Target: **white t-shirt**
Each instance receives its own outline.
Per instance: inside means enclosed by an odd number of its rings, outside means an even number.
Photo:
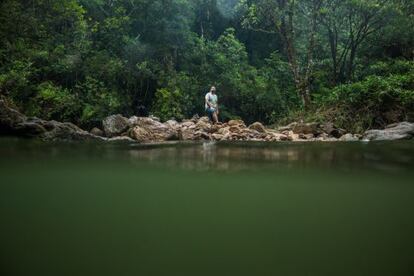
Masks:
[[[205,107],[205,109],[208,109],[209,105],[208,107],[207,102],[209,102],[212,106],[213,108],[217,108],[217,105],[218,99],[217,95],[210,92],[208,92],[205,97],[206,102]]]

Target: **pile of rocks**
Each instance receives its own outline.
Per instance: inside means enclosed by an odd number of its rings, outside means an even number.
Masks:
[[[389,140],[412,139],[414,135],[414,124],[405,122],[389,126],[383,130],[371,130],[362,135],[348,133],[344,130],[336,127],[331,123],[320,124],[316,123],[292,123],[287,126],[276,128],[266,128],[263,124],[256,122],[248,126],[242,120],[232,120],[226,123],[212,125],[206,116],[201,118],[196,116],[191,119],[180,122],[173,120],[162,123],[157,117],[135,117],[127,118],[120,115],[113,115],[104,119],[102,123],[103,129],[94,128],[89,132],[83,130],[71,123],[63,123],[55,121],[48,121],[32,117],[28,117],[8,106],[4,99],[0,99],[0,134],[30,137],[38,137],[45,140],[88,140],[112,142],[137,142],[141,143],[173,141],[196,141],[200,140],[223,141],[267,141],[271,142],[280,141],[347,141],[370,140]]]
[[[332,123],[323,125],[314,123],[307,124],[301,123],[293,123],[287,126],[276,129],[267,128],[258,121],[248,126],[242,120],[231,120],[227,123],[211,124],[207,117],[198,118],[194,117],[190,120],[186,120],[179,122],[172,120],[162,123],[157,118],[137,117],[126,118],[120,115],[113,115],[103,120],[103,132],[95,128],[92,132],[95,134],[103,134],[107,137],[122,136],[131,138],[139,142],[159,142],[175,140],[190,141],[204,140],[219,141],[337,141],[341,140],[346,141],[353,141],[358,140],[362,137],[356,135],[348,134],[343,130],[334,127]]]

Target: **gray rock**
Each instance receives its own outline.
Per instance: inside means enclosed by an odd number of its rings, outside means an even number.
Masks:
[[[349,134],[346,134],[339,138],[341,139],[338,140],[342,141],[351,142],[355,141],[359,141],[359,139],[356,135],[348,133]]]
[[[119,115],[113,115],[108,117],[103,120],[103,128],[106,136],[109,137],[113,137],[119,135],[124,132],[128,129],[130,125],[129,120],[121,115],[117,114]]]
[[[96,136],[88,132],[81,129],[75,125],[71,123],[63,123],[54,121],[50,121],[46,123],[48,123],[51,130],[46,132],[39,136],[41,138],[45,140],[58,141],[106,141],[106,139],[102,137]],[[53,126],[53,128],[50,127]]]
[[[34,122],[21,122],[23,123],[19,123],[15,126],[14,131],[18,134],[22,136],[35,137],[41,135],[46,132],[46,129],[41,125]]]
[[[414,123],[404,122],[403,122],[396,125],[390,126],[390,127],[383,130],[370,130],[365,132],[363,138],[364,140],[377,141],[403,140],[408,139],[413,139],[414,135]]]

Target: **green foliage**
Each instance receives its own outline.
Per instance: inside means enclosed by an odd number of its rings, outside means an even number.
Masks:
[[[121,101],[120,97],[115,93],[108,90],[103,83],[91,77],[87,77],[85,81],[75,87],[76,94],[77,94],[80,100],[80,105],[81,111],[79,121],[81,124],[85,124],[91,121],[95,120],[100,121],[109,114],[117,113],[120,111]]]
[[[351,118],[361,121],[358,130],[392,121],[387,114],[393,111],[400,120],[413,109],[412,82],[414,44],[413,33],[414,28],[413,5],[408,1],[321,1],[320,10],[316,12],[317,24],[313,56],[309,51],[309,16],[318,0],[286,1],[284,6],[273,0],[226,1],[194,0],[122,0],[118,1],[84,0],[29,1],[17,0],[2,0],[0,7],[0,93],[7,96],[25,113],[43,118],[74,122],[86,126],[96,125],[102,118],[113,113],[144,115],[150,112],[166,120],[172,117],[179,119],[204,114],[204,97],[211,85],[215,85],[218,93],[222,120],[241,118],[247,122],[260,121],[268,124],[278,122],[289,116],[303,116],[317,120],[333,118],[344,126],[353,125]],[[294,29],[292,42],[300,77],[307,81],[313,101],[313,114],[303,112],[292,70],[292,52],[287,51],[286,39],[280,31],[291,12]],[[311,55],[310,71],[305,65]]]
[[[391,75],[386,77],[373,75],[368,77],[362,81],[339,86],[333,89],[327,98],[322,101],[326,111],[332,109],[323,120],[333,120],[340,126],[346,129],[361,132],[372,127],[382,127],[388,124],[400,121],[405,120],[408,113],[414,110],[414,70],[410,70],[407,74],[399,75]]]
[[[28,114],[34,116],[46,119],[52,119],[62,121],[71,121],[75,119],[79,108],[79,103],[74,94],[72,94],[70,90],[57,86],[50,82],[45,82],[40,84],[37,88],[36,95],[33,100],[29,103],[27,108]]]
[[[180,120],[184,118],[181,107],[183,104],[183,96],[181,91],[177,89],[171,91],[165,88],[161,89],[158,89],[155,95],[155,102],[153,108],[153,114],[158,117],[162,120],[166,121],[172,119]]]

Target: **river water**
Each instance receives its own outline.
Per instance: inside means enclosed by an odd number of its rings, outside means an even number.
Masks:
[[[64,143],[46,143],[38,141],[2,138],[0,144],[0,276],[59,275],[227,275],[414,275],[414,142],[362,143],[188,143],[156,145],[123,145]]]

